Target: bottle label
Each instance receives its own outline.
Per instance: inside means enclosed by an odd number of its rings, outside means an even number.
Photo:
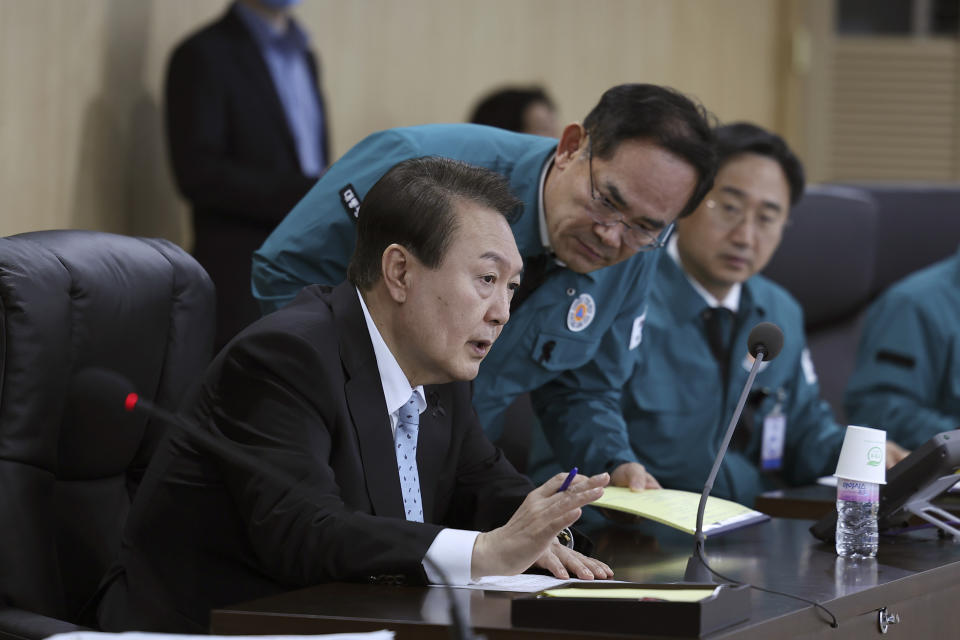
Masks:
[[[837,491],[837,499],[850,502],[879,502],[879,485],[875,483],[850,480],[842,478],[838,478]]]

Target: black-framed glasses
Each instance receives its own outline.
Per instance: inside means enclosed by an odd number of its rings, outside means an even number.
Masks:
[[[593,206],[588,209],[591,219],[596,223],[606,227],[622,224],[624,228],[621,235],[622,240],[632,249],[639,252],[651,251],[662,248],[666,245],[675,226],[673,221],[656,235],[636,224],[632,225],[625,221],[622,214],[613,203],[596,189],[592,167],[592,143],[588,142],[588,161],[590,185],[590,192]]]

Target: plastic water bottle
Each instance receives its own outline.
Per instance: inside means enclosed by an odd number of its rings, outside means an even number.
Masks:
[[[838,478],[837,503],[836,551],[839,556],[857,558],[871,558],[876,556],[878,545],[877,513],[879,502],[879,484]]]

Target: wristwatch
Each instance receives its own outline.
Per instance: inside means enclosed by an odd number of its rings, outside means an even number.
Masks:
[[[572,531],[567,527],[562,530],[557,534],[557,538],[560,544],[570,549],[574,549],[574,539]]]

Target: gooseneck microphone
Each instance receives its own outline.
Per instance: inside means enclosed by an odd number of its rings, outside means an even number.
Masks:
[[[86,411],[99,411],[98,417],[106,422],[122,422],[128,418],[127,414],[137,414],[178,427],[197,443],[202,445],[208,450],[242,467],[259,472],[266,471],[268,475],[289,485],[296,481],[282,469],[265,468],[263,462],[255,457],[226,444],[184,417],[166,410],[139,396],[132,382],[117,372],[101,368],[92,367],[81,370],[74,376],[70,391],[69,401],[71,406]]]
[[[86,368],[77,373],[74,377],[69,396],[70,405],[83,411],[99,411],[98,418],[114,422],[122,422],[128,413],[135,413],[164,422],[179,428],[197,443],[202,445],[211,452],[247,469],[268,475],[274,480],[291,487],[296,487],[296,480],[282,469],[265,464],[262,460],[226,444],[183,416],[170,412],[142,398],[136,392],[133,383],[117,372],[101,368]],[[451,635],[459,640],[482,640],[483,636],[474,634],[454,594],[445,572],[434,562],[425,556],[423,559],[441,579],[450,604]]]
[[[778,355],[784,343],[784,337],[780,328],[772,323],[764,322],[756,325],[751,331],[748,337],[748,351],[754,358],[754,362],[726,431],[725,435],[704,487],[698,507],[695,535],[694,551],[688,561],[684,576],[684,581],[702,583],[714,581],[710,569],[706,566],[705,551],[705,536],[703,530],[703,519],[707,500],[743,409],[748,395],[760,366],[763,361],[770,361]]]

